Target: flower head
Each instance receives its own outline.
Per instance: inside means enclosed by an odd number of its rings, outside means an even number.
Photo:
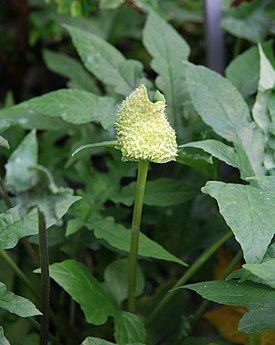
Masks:
[[[152,103],[148,97],[145,85],[141,85],[122,102],[117,117],[115,127],[117,134],[118,148],[122,151],[122,160],[145,160],[157,163],[165,163],[176,159],[177,152],[177,145],[175,132],[168,122],[165,113],[165,99],[158,94],[159,101]]]

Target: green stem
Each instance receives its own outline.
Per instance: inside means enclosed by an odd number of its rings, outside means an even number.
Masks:
[[[137,260],[138,250],[139,236],[141,220],[142,211],[144,195],[146,182],[149,163],[148,161],[139,161],[137,183],[136,190],[134,207],[132,223],[131,232],[131,244],[129,258],[128,288],[128,310],[131,312],[135,312],[135,308],[136,302],[135,298],[136,280]]]
[[[224,280],[234,269],[241,259],[243,254],[242,255],[242,250],[239,250],[231,262],[228,266],[223,274],[220,279],[220,280]],[[206,300],[204,301],[203,301],[199,307],[193,315],[192,324],[192,326],[194,326],[205,312],[210,302],[211,301]]]
[[[44,216],[40,210],[38,210],[39,226],[39,243],[40,255],[41,277],[41,307],[43,315],[41,317],[40,326],[41,324],[40,341],[40,345],[47,345],[48,341],[49,318],[50,306],[50,285],[49,268],[48,245],[46,225]]]
[[[0,256],[6,263],[14,272],[22,282],[23,283],[27,286],[32,293],[37,299],[36,303],[39,299],[39,295],[32,285],[28,278],[7,253],[5,250],[0,249]]]
[[[223,236],[204,251],[196,260],[176,283],[160,302],[157,306],[152,312],[149,316],[147,320],[147,325],[149,325],[157,315],[173,297],[177,292],[176,288],[185,284],[201,267],[216,251],[225,242],[232,237],[233,233],[231,231],[227,231]]]

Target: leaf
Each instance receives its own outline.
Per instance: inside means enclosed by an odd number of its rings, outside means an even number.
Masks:
[[[89,337],[84,340],[84,342],[80,345],[115,345],[115,343],[112,343],[103,339],[93,337]],[[144,345],[146,344],[137,343],[134,343],[130,344],[126,344],[129,345]]]
[[[238,157],[235,152],[233,148],[219,141],[210,139],[208,140],[200,141],[188,143],[183,145],[180,145],[179,148],[189,147],[198,148],[199,148],[209,153],[213,156],[224,162],[229,165],[238,168],[239,166]]]
[[[100,4],[99,5],[101,9],[115,9],[122,5],[124,2],[124,0],[100,0]]]
[[[30,113],[34,113],[37,112],[46,116],[62,118],[66,122],[74,124],[83,124],[91,122],[99,122],[105,129],[112,126],[115,121],[116,107],[113,99],[109,97],[104,97],[98,96],[86,91],[74,89],[62,89],[60,90],[51,92],[41,96],[33,98],[27,101],[21,103],[11,108],[8,112],[18,111],[26,111]],[[5,115],[5,110],[1,112]]]
[[[87,71],[83,67],[79,61],[67,55],[61,53],[48,50],[44,50],[43,53],[44,60],[48,68],[52,71],[69,79],[69,84],[70,88],[75,88],[80,89],[94,93],[99,95],[99,91],[95,81]]]
[[[275,72],[271,64],[265,55],[261,46],[259,44],[260,64],[260,75],[258,87],[258,91],[255,103],[252,110],[253,117],[256,122],[262,130],[267,138],[270,123],[270,120],[268,112],[268,104],[270,93],[275,84]]]
[[[269,258],[269,259],[261,263],[257,264],[253,264],[249,263],[250,264],[244,264],[243,267],[255,276],[259,278],[263,284],[265,284],[275,289],[275,280],[274,276],[275,270],[274,266],[275,262],[275,258]]]
[[[175,205],[185,202],[193,198],[197,194],[197,190],[191,188],[183,185],[181,181],[165,178],[161,178],[153,181],[147,181],[146,186],[144,198],[144,204],[152,206],[158,206],[163,207]],[[136,187],[136,182],[132,182],[127,186],[122,188],[118,195],[111,198],[112,201],[116,203],[122,203],[130,207],[133,204]]]
[[[272,212],[275,205],[275,197],[272,191],[265,191],[246,185],[241,185],[210,181],[202,188],[202,192],[208,194],[217,200],[219,206],[219,210],[228,225],[232,230],[237,240],[241,245],[246,262],[251,262],[256,263],[262,260],[274,234],[275,224],[275,219]]]
[[[104,272],[104,279],[106,284],[118,303],[120,303],[127,298],[128,294],[128,259],[121,259],[114,261],[108,265]],[[145,283],[143,274],[139,266],[137,266],[136,287],[136,296],[141,295],[144,289]]]
[[[156,81],[157,87],[164,93],[167,100],[169,117],[175,127],[176,117],[179,122],[182,115],[182,105],[185,99],[184,93],[185,91],[184,84],[184,71],[182,67],[182,61],[187,60],[190,52],[190,48],[181,36],[164,20],[151,10],[148,17],[143,33],[143,42],[146,48],[153,58],[151,65],[152,67],[158,74]]]
[[[0,214],[0,249],[7,249],[14,248],[20,239],[27,236],[34,235],[38,233],[38,216],[37,211],[35,208],[22,218],[20,217],[18,206],[10,209],[5,212]]]
[[[120,312],[116,317],[114,321],[115,321],[115,331],[114,335],[117,343],[120,344],[127,344],[135,342],[139,342],[144,343],[146,339],[146,333],[145,328],[139,317],[128,312]]]
[[[28,317],[37,315],[41,315],[40,311],[38,310],[32,302],[7,290],[6,286],[2,283],[0,281],[0,308],[4,309],[12,313],[22,317]]]
[[[108,317],[116,314],[117,310],[116,303],[113,296],[110,293],[104,286],[104,284],[100,283],[95,279],[90,271],[82,264],[73,260],[67,260],[62,262],[50,265],[50,277],[54,280],[79,304],[85,315],[87,322],[97,325],[103,324],[107,321]]]
[[[81,146],[72,153],[72,156],[74,156],[80,152],[80,151],[91,148],[100,147],[107,147],[116,148],[117,142],[116,140],[111,140],[113,141],[106,141],[95,143],[88,144]]]
[[[66,25],[65,26],[72,38],[73,43],[76,48],[79,55],[86,68],[96,76],[99,80],[108,85],[114,86],[117,93],[121,95],[128,96],[138,85],[142,76],[142,66],[140,62],[133,60],[126,60],[122,54],[114,47],[99,37],[90,33],[88,33],[78,28]]]
[[[213,165],[213,160],[211,156],[199,150],[194,149],[185,147],[183,149],[182,144],[178,149],[178,154],[176,158],[177,163],[183,164],[192,167],[201,173],[203,173],[208,175],[212,177],[215,176],[215,165]]]
[[[259,79],[259,72],[260,66],[259,51],[257,45],[247,50],[243,53],[239,55],[232,61],[231,61],[226,70],[226,76],[234,85],[239,91],[242,95],[245,98],[256,93]],[[273,53],[272,40],[262,44],[263,49],[265,53],[269,59],[273,58]]]
[[[17,195],[18,206],[23,214],[33,207],[38,207],[45,217],[46,227],[48,228],[55,224],[61,225],[61,219],[73,203],[81,199],[79,196],[75,196],[72,189],[63,187],[57,187],[49,170],[42,166],[37,166],[32,167],[30,172],[35,180],[35,184],[33,188],[25,192],[22,192]]]
[[[38,156],[38,147],[36,137],[36,133],[37,132],[33,131],[28,134],[17,148],[12,154],[9,159],[7,164],[5,165],[6,171],[6,183],[8,188],[13,191],[19,192],[23,192],[31,188],[34,184],[33,177],[29,173],[29,168],[37,164]]]
[[[264,171],[262,166],[264,147],[263,137],[261,132],[257,129],[255,124],[251,120],[248,107],[239,93],[231,83],[217,73],[202,66],[195,66],[189,63],[187,63],[185,69],[187,86],[189,95],[194,107],[205,123],[212,127],[215,132],[227,140],[234,143],[235,149],[238,156],[242,177],[263,175]]]
[[[242,17],[238,17],[230,16],[226,17],[221,20],[221,27],[228,32],[235,36],[246,39],[252,42],[256,43],[260,42],[264,39],[268,32],[270,27],[271,21],[271,16],[266,15],[267,9],[265,8],[268,4],[268,2],[263,2],[259,5],[254,1],[251,5],[246,3],[242,5],[244,14]]]
[[[0,341],[1,345],[10,345],[9,341],[5,338],[4,331],[2,327],[0,325]]]
[[[249,282],[239,283],[235,281],[212,281],[208,282],[204,282],[187,285],[183,287],[195,291],[203,297],[212,301],[223,304],[241,306],[245,306],[248,310],[239,323],[239,331],[246,333],[251,333],[266,329],[274,329],[275,325],[274,317],[275,305],[274,301],[275,295],[275,290],[263,285],[253,283]]]
[[[130,230],[125,229],[123,226],[114,222],[113,218],[108,217],[106,218],[97,220],[93,222],[92,227],[94,233],[97,238],[104,239],[107,243],[113,247],[126,252],[129,252],[130,246],[130,242],[131,234]],[[170,253],[157,243],[152,240],[142,233],[140,233],[138,255],[145,257],[149,257],[159,259],[177,263],[187,267],[187,264]]]

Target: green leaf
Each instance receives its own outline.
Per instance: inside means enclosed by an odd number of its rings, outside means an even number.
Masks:
[[[115,318],[115,334],[114,334],[116,342],[119,344],[127,344],[135,342],[140,342],[144,343],[146,339],[146,333],[145,328],[139,317],[130,313],[126,312],[120,312]]]
[[[209,153],[213,156],[226,163],[227,164],[237,168],[239,167],[238,157],[235,152],[233,148],[219,141],[210,139],[208,140],[200,141],[188,143],[183,145],[180,145],[179,148],[181,148],[188,147],[199,148]]]
[[[176,158],[177,163],[183,164],[191,167],[202,173],[206,174],[212,177],[215,176],[215,165],[213,165],[213,160],[211,156],[199,150],[184,147],[183,149],[182,145],[180,148],[179,146],[178,154]]]
[[[38,310],[32,302],[7,290],[6,286],[2,283],[0,281],[0,308],[4,309],[12,313],[22,317],[28,317],[37,315],[41,315],[40,311]]]
[[[19,192],[23,192],[31,188],[34,184],[33,178],[29,172],[29,168],[37,164],[38,156],[38,148],[36,136],[36,132],[33,131],[28,134],[17,148],[12,154],[9,159],[7,164],[5,165],[6,171],[6,183],[8,188],[13,191]]]
[[[10,343],[5,337],[3,328],[0,326],[0,341],[1,345],[10,345]]]
[[[67,55],[58,52],[54,52],[49,50],[44,50],[43,55],[46,64],[48,68],[52,71],[69,79],[69,84],[70,88],[75,88],[80,89],[94,93],[99,95],[99,91],[95,81],[87,71],[83,67],[81,63],[77,60]]]
[[[98,96],[86,91],[74,89],[63,89],[51,92],[46,94],[21,103],[13,107],[6,112],[26,111],[30,113],[34,113],[37,112],[46,116],[62,118],[66,122],[74,124],[83,124],[91,122],[98,122],[105,128],[111,127],[115,121],[116,107],[113,99],[109,97],[104,97]],[[1,112],[5,115],[5,111]]]
[[[275,197],[270,190],[263,191],[263,190],[246,185],[241,185],[210,181],[202,188],[202,192],[208,194],[217,200],[219,206],[219,210],[228,225],[232,230],[237,240],[243,249],[244,257],[246,261],[255,263],[260,262],[263,258],[268,246],[273,238],[275,226],[275,219],[273,215],[273,209],[275,206]]]
[[[259,72],[260,66],[259,51],[257,45],[247,50],[243,53],[239,55],[233,60],[231,61],[226,70],[226,76],[234,85],[239,91],[242,95],[245,98],[256,93],[259,79]],[[273,58],[273,52],[272,41],[268,41],[262,45],[263,49],[265,53],[269,59]]]
[[[239,16],[240,8],[239,6],[235,16],[230,16],[226,17],[221,20],[221,25],[223,29],[235,36],[246,39],[252,42],[256,43],[260,42],[265,39],[270,27],[271,23],[271,16],[268,16],[267,12],[269,11],[265,8],[269,3],[268,1],[266,2],[253,1],[251,4],[247,4],[246,2],[241,5],[243,14]]]
[[[113,218],[109,217],[93,221],[92,228],[97,238],[104,239],[109,245],[122,251],[129,252],[130,246],[130,242],[131,234],[130,230],[125,229],[123,226],[114,222]],[[187,266],[187,264],[170,253],[157,243],[152,240],[142,233],[140,233],[138,255],[145,257],[149,257],[178,263],[184,266]]]
[[[74,156],[80,152],[80,151],[91,148],[100,147],[107,147],[116,148],[117,142],[117,140],[113,140],[111,141],[107,141],[95,143],[88,144],[81,146],[72,153],[72,156]]]
[[[227,80],[217,73],[202,66],[195,66],[187,63],[185,69],[187,86],[190,98],[196,110],[205,123],[212,127],[215,132],[227,140],[234,143],[235,149],[238,156],[242,177],[246,177],[265,174],[262,166],[264,147],[263,136],[256,126],[251,120],[248,106],[247,105],[235,87]]]
[[[14,248],[20,239],[27,236],[34,235],[38,233],[38,216],[37,211],[35,208],[22,218],[20,217],[18,206],[10,209],[5,212],[0,214],[0,249],[7,249]]]
[[[181,36],[164,20],[151,10],[148,17],[143,33],[143,42],[146,48],[153,58],[151,65],[152,67],[158,74],[156,81],[157,86],[165,95],[168,106],[167,110],[171,121],[173,121],[175,126],[176,118],[181,119],[182,111],[182,105],[185,99],[184,92],[185,92],[184,73],[182,66],[182,61],[187,60],[190,52],[190,48]]]
[[[182,181],[179,181],[167,178],[161,178],[153,181],[147,181],[146,186],[144,198],[144,204],[152,206],[158,206],[163,207],[175,205],[185,202],[193,198],[197,194],[198,190],[193,189],[189,187],[183,185]],[[133,204],[136,187],[136,182],[132,182],[127,186],[122,188],[118,195],[111,198],[112,201],[116,203],[122,203],[130,207]]]
[[[77,50],[86,68],[96,76],[99,80],[108,85],[114,86],[117,93],[121,95],[129,95],[138,85],[142,76],[142,66],[140,62],[133,60],[126,60],[122,54],[114,47],[102,39],[90,33],[88,33],[78,28],[66,25],[66,27],[72,37],[73,43]]]
[[[257,264],[253,264],[249,263],[250,264],[244,264],[243,267],[245,269],[260,279],[262,283],[267,285],[275,289],[275,259],[273,258],[274,259],[269,259],[261,263]]]
[[[112,343],[103,339],[93,337],[89,337],[85,339],[81,345],[117,345],[114,343]],[[133,343],[129,344],[126,345],[144,345],[146,344],[136,343]]]
[[[265,134],[267,138],[270,123],[270,120],[268,112],[268,104],[269,98],[271,91],[275,84],[275,72],[271,64],[264,53],[262,48],[259,44],[260,64],[260,75],[258,87],[258,91],[255,103],[252,110],[253,117],[256,122]]]
[[[79,304],[85,315],[87,322],[97,325],[103,324],[107,321],[108,317],[117,314],[117,309],[115,299],[105,287],[102,283],[98,282],[93,276],[91,272],[82,264],[73,260],[67,260],[62,262],[50,265],[50,277],[54,280]]]
[[[212,281],[208,282],[205,282],[187,285],[183,287],[195,291],[203,297],[212,301],[223,304],[242,306],[246,307],[248,311],[241,320],[239,324],[239,331],[246,333],[251,333],[266,329],[274,329],[275,327],[274,315],[275,309],[275,290],[263,285],[248,282],[240,283],[233,281]]]
[[[122,5],[124,2],[124,0],[100,0],[100,4],[99,5],[101,9],[115,9]]]
[[[18,207],[22,210],[23,213],[34,207],[38,207],[43,214],[44,214],[47,228],[48,228],[55,224],[61,225],[61,219],[73,203],[81,199],[79,196],[74,196],[72,188],[58,187],[55,183],[49,170],[41,166],[35,166],[30,169],[30,174],[34,175],[35,182],[35,186],[31,189],[25,192],[20,192],[17,196]]]
[[[128,259],[120,259],[112,262],[105,270],[104,275],[104,279],[106,284],[118,303],[120,303],[127,298],[128,294]],[[145,283],[143,273],[138,265],[137,271],[136,282],[136,296],[141,295],[144,289]]]

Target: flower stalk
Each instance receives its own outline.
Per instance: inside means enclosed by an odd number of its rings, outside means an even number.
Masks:
[[[129,259],[128,289],[128,310],[131,312],[135,312],[136,302],[135,295],[136,283],[137,261],[138,249],[140,228],[145,188],[149,163],[148,161],[143,161],[139,161],[137,182],[135,198],[133,215],[131,231],[131,243]]]
[[[50,285],[49,266],[48,245],[47,232],[44,215],[40,210],[38,210],[39,230],[39,243],[40,255],[41,277],[41,309],[43,314],[41,317],[40,326],[41,324],[40,341],[40,345],[47,345],[48,343],[49,322],[50,304]]]

